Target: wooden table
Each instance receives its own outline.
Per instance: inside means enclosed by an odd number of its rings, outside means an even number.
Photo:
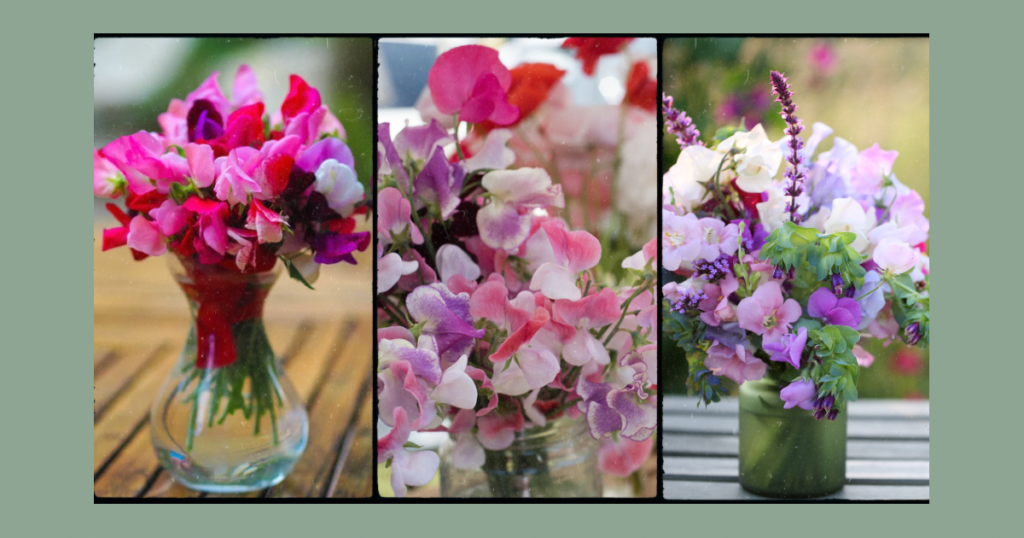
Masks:
[[[847,485],[839,492],[826,498],[849,501],[882,500],[929,500],[929,402],[921,400],[861,400],[848,405]],[[696,408],[697,398],[665,397],[663,422],[664,498],[675,500],[767,500],[742,489],[738,482],[738,400],[729,399],[705,408]]]
[[[272,346],[284,358],[284,367],[306,405],[309,416],[309,440],[305,452],[291,474],[279,486],[237,497],[371,497],[374,460],[372,370],[372,252],[357,253],[358,265],[324,266],[312,292],[283,274],[267,300],[264,319]],[[94,263],[94,493],[101,497],[220,497],[192,491],[174,482],[160,467],[150,441],[148,414],[152,400],[184,345],[190,322],[185,300],[161,257],[135,263],[126,248],[100,253],[100,229],[113,221],[97,222]]]

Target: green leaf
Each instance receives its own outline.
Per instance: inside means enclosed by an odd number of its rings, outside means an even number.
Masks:
[[[417,444],[410,441],[411,442],[407,442],[403,445],[404,447],[405,448],[410,448],[419,449],[423,448],[423,447]]]
[[[290,277],[298,281],[310,290],[314,290],[314,289],[301,273],[295,265],[288,259],[283,257],[279,257],[287,268]]]

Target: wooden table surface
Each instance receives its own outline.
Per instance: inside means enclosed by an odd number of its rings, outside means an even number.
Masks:
[[[312,292],[283,274],[267,300],[264,320],[273,349],[283,357],[284,367],[306,405],[310,423],[308,446],[293,471],[282,483],[272,488],[234,497],[371,497],[374,460],[372,370],[372,252],[357,253],[358,265],[324,266]],[[174,482],[160,467],[150,441],[148,414],[153,399],[183,347],[190,323],[185,297],[171,278],[164,258],[151,258],[136,263],[126,248],[100,253],[100,229],[113,221],[101,221],[94,232],[94,493],[101,497],[220,497],[190,490]]]
[[[861,400],[848,405],[847,486],[827,499],[854,501],[873,500],[912,500],[927,501],[929,497],[929,403],[925,400]],[[664,397],[663,421],[664,495],[667,500],[766,500],[742,489],[738,482],[738,400],[728,399],[707,408],[696,408],[697,398]]]

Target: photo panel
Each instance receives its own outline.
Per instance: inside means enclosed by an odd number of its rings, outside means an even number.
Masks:
[[[128,498],[368,498],[372,496],[373,362],[372,270],[373,42],[371,38],[186,38],[98,37],[95,41],[94,241],[94,492],[98,502]]]
[[[929,501],[929,42],[927,37],[702,37],[666,38],[663,50],[663,106],[661,254],[662,304],[663,475],[665,499],[683,501],[746,501],[794,499]]]
[[[654,498],[657,494],[657,251],[657,41],[650,37],[382,38],[378,45],[377,289],[378,491],[382,497],[513,500],[518,499]]]

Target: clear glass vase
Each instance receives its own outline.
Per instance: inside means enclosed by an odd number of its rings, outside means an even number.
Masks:
[[[739,481],[742,487],[753,493],[774,498],[810,498],[824,496],[840,490],[845,483],[847,430],[846,412],[839,413],[835,421],[814,419],[813,412],[798,408],[784,409],[778,381],[772,375],[768,374],[760,381],[747,381],[740,386],[739,437]]]
[[[544,428],[535,428],[518,432],[509,448],[494,451],[485,449],[485,462],[481,467],[469,469],[458,468],[453,464],[452,453],[460,435],[475,435],[471,433],[458,434],[447,440],[440,450],[440,477],[442,497],[457,498],[585,498],[602,497],[602,477],[598,467],[598,451],[601,444],[591,437],[585,417],[569,418],[564,416],[551,421]]]
[[[205,265],[169,256],[172,275],[187,295],[193,321],[184,349],[156,398],[150,413],[152,441],[162,466],[179,482],[192,489],[217,493],[236,493],[267,488],[280,482],[291,471],[307,445],[308,421],[306,412],[270,345],[263,323],[263,304],[271,287],[281,272],[279,263],[268,271],[246,274],[216,265]]]

